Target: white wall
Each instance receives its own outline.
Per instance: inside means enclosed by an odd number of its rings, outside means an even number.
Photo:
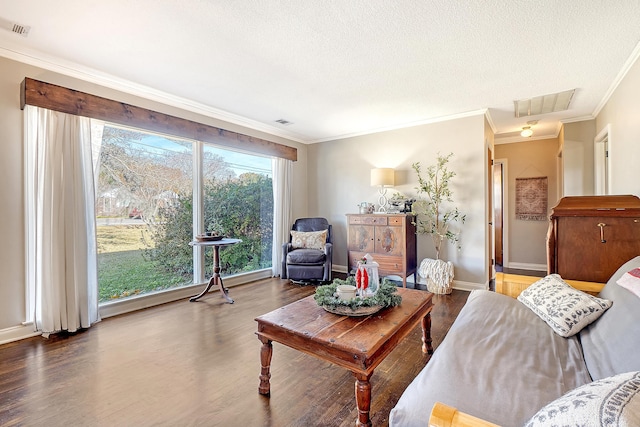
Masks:
[[[456,266],[456,281],[480,284],[486,283],[487,271],[485,256],[487,243],[485,200],[486,168],[486,126],[481,115],[307,146],[142,98],[8,59],[0,58],[0,140],[3,145],[3,154],[0,158],[0,234],[4,242],[0,247],[0,270],[2,274],[0,285],[0,332],[19,326],[24,319],[24,257],[22,112],[19,108],[19,84],[26,76],[197,121],[297,147],[299,160],[294,165],[294,216],[325,216],[333,223],[335,231],[335,264],[346,266],[346,213],[356,212],[359,201],[377,202],[377,190],[369,186],[369,170],[374,167],[396,167],[397,192],[414,195],[417,179],[410,165],[416,161],[429,165],[438,151],[445,154],[451,151],[456,153],[450,167],[459,174],[453,181],[455,202],[467,216],[462,235],[462,250],[458,253],[449,245],[443,252],[443,258],[452,260]],[[595,120],[596,133],[611,123],[611,140],[612,190],[618,194],[640,194],[640,102],[636,99],[640,89],[640,63],[635,63]],[[435,254],[426,236],[418,236],[418,261]],[[588,164],[587,153],[583,152],[584,162]]]
[[[20,108],[20,83],[27,77],[105,97],[168,114],[292,146],[298,148],[298,161],[294,163],[294,215],[307,216],[307,146],[298,143],[184,110],[73,78],[12,60],[0,57],[0,141],[2,145],[2,156],[0,156],[0,220],[0,234],[2,241],[0,248],[0,270],[2,277],[0,284],[0,339],[12,333],[13,329],[18,328],[25,319],[25,307],[24,294],[25,268],[23,174],[23,114]]]
[[[22,195],[23,185],[23,144],[22,140],[23,128],[19,94],[21,68],[16,63],[0,58],[0,140],[2,144],[2,156],[0,156],[0,204],[0,234],[2,241],[0,248],[0,269],[2,276],[0,283],[0,330],[8,327],[19,326],[25,317],[24,280],[25,259],[23,207],[24,199]]]
[[[397,191],[409,196],[416,196],[417,176],[411,166],[415,162],[421,162],[423,168],[433,163],[438,152],[442,154],[455,153],[449,166],[458,175],[451,181],[455,204],[468,218],[462,229],[461,240],[462,250],[458,253],[453,245],[446,245],[440,257],[455,263],[455,281],[472,283],[478,286],[484,285],[488,276],[485,258],[486,233],[485,203],[486,153],[484,133],[484,115],[480,115],[408,128],[320,143],[309,146],[309,191],[309,211],[325,217],[334,225],[334,264],[347,268],[346,237],[346,213],[358,213],[357,203],[365,201],[377,204],[378,196],[377,189],[370,186],[370,169],[378,167],[390,167],[396,170],[396,186],[388,192],[389,196]],[[423,258],[435,256],[430,237],[421,234],[418,238],[418,264]]]
[[[596,119],[596,134],[603,130],[607,124],[611,125],[609,145],[610,184],[611,194],[625,194],[640,195],[640,102],[638,96],[640,92],[640,61],[636,61],[614,92]]]
[[[594,139],[596,135],[595,129],[596,125],[595,120],[588,120],[585,121],[564,124],[564,141],[562,151],[564,196],[571,196],[594,195]]]

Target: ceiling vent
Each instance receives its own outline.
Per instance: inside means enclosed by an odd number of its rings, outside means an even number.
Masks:
[[[279,120],[275,120],[275,122],[280,124],[286,126],[293,124],[293,123],[287,120],[283,119],[277,119]]]
[[[514,101],[515,115],[516,118],[550,113],[567,110],[575,92],[575,88],[567,91],[541,96],[533,98]]]
[[[0,27],[9,31],[20,35],[24,37],[27,37],[30,31],[31,27],[14,22],[12,22],[2,18],[0,18]]]

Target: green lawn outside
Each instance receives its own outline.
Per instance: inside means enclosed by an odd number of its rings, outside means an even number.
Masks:
[[[138,294],[175,287],[184,284],[182,278],[173,276],[156,267],[152,262],[148,262],[143,258],[141,250],[135,250],[98,254],[99,301],[103,302]]]
[[[143,239],[148,238],[145,225],[119,225],[115,226],[97,226],[98,248],[98,265],[99,301],[104,302],[133,295],[185,285],[183,278],[174,276],[157,267],[151,262],[145,260],[142,254],[145,247]]]

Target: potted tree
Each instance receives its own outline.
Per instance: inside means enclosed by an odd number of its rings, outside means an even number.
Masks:
[[[452,207],[448,204],[453,202],[451,190],[449,186],[451,179],[457,174],[447,168],[453,153],[443,156],[438,153],[436,163],[427,167],[424,172],[419,161],[412,165],[418,177],[418,199],[413,205],[413,211],[415,215],[416,232],[420,234],[427,234],[431,236],[436,253],[436,259],[424,259],[420,265],[419,274],[427,280],[427,289],[431,292],[438,294],[450,294],[454,273],[452,263],[441,260],[440,255],[442,244],[446,240],[459,246],[459,234],[451,230],[450,225],[455,222],[464,223],[466,216],[460,213],[457,207]]]

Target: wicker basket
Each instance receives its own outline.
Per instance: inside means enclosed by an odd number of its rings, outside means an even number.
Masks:
[[[348,306],[341,306],[331,307],[325,305],[321,306],[327,311],[334,314],[346,316],[366,316],[371,315],[377,312],[382,309],[382,306],[378,305],[366,307],[360,307],[353,309]]]

